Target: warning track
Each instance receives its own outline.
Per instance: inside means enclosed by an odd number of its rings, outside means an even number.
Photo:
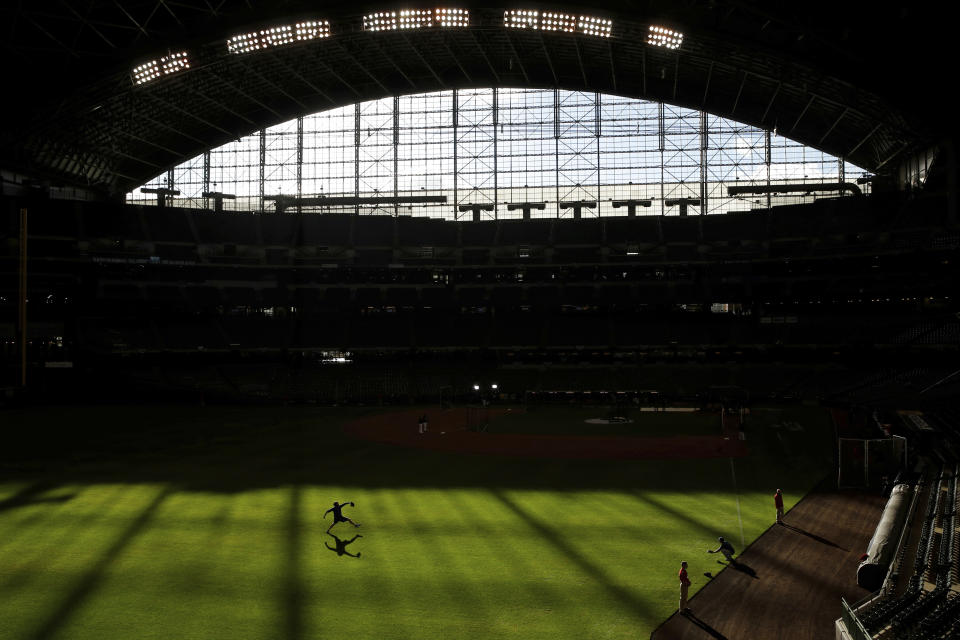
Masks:
[[[366,416],[346,425],[345,430],[349,435],[364,440],[404,447],[439,451],[490,455],[569,459],[695,459],[746,456],[748,451],[745,443],[739,440],[736,428],[730,421],[724,420],[725,434],[713,436],[628,437],[624,436],[582,436],[479,433],[466,430],[467,408],[442,410],[421,407]],[[418,420],[425,412],[429,418],[429,431],[422,435],[418,433]],[[489,414],[491,421],[513,410],[505,408],[490,408]]]

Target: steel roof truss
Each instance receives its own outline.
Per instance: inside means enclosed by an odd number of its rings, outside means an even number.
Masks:
[[[385,92],[391,94],[392,92],[364,65],[360,62],[358,58],[341,44],[342,43],[337,42],[337,47],[353,61],[355,65],[359,68]]]
[[[279,112],[235,86],[224,78],[219,74],[208,74],[213,76],[216,80],[230,89],[254,103],[259,105],[270,112],[275,116],[279,118],[283,117]],[[220,107],[226,110],[251,124],[256,126],[255,122],[221,104]],[[201,96],[211,101],[212,99],[202,94]]]
[[[473,84],[473,80],[470,74],[466,70],[457,56],[450,46],[448,41],[446,37],[443,37],[443,41],[444,47],[448,53],[469,83]]]
[[[223,133],[232,138],[240,137],[235,133],[231,132],[189,111],[183,109],[155,95],[150,95],[151,98],[163,104],[168,108],[179,112],[198,121],[207,126],[215,129]],[[212,102],[217,103],[211,99],[206,98]]]
[[[298,106],[302,110],[306,110],[306,105],[298,99],[286,91],[280,86],[267,78],[254,68],[247,64],[243,64],[244,68],[254,74],[266,84],[274,88],[281,94],[288,98]]]
[[[315,59],[318,64],[319,64],[329,73],[355,95],[359,98],[362,98],[362,94],[351,84],[348,82],[321,58],[318,55]]]
[[[524,65],[515,47],[510,34],[508,30],[504,35],[508,43],[514,59],[516,60],[524,77],[525,82],[529,84],[530,80]]]
[[[613,91],[617,93],[617,84],[616,71],[613,52],[612,41],[608,40],[607,42],[608,56]]]
[[[545,40],[541,31],[539,35],[540,44],[543,51],[554,82],[554,87],[559,89],[559,82],[549,50],[547,48]]]
[[[283,61],[276,51],[270,51],[269,54],[272,60],[287,71],[292,74],[298,79],[309,87],[313,91],[324,98],[333,105],[337,104],[329,95],[317,87],[300,73],[292,66]]]
[[[486,63],[494,77],[497,87],[501,84],[500,78],[496,70],[488,56],[484,46],[479,40],[474,30],[468,30],[472,40],[476,45],[482,57]]]

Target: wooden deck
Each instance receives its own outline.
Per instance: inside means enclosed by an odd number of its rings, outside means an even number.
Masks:
[[[813,493],[802,500],[785,516],[785,526],[774,525],[738,557],[739,566],[728,567],[718,563],[713,555],[704,555],[700,562],[690,562],[689,573],[694,585],[709,581],[689,602],[691,617],[675,614],[651,634],[653,640],[698,640],[708,638],[746,640],[823,640],[834,637],[833,626],[841,611],[840,597],[854,603],[870,593],[856,585],[856,569],[879,520],[885,501],[880,495],[853,491],[828,490]]]

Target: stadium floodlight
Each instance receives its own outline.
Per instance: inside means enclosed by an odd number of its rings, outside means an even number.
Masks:
[[[475,384],[474,383],[473,388],[475,391],[479,391],[480,390],[480,386],[479,384]]]
[[[367,15],[363,17],[363,26],[364,30],[375,31],[393,30],[398,29],[397,12],[393,11],[386,11]]]
[[[575,15],[551,11],[540,12],[532,10],[505,10],[504,15],[504,26],[509,28],[530,29],[538,29],[544,31],[556,31],[602,37],[610,37],[612,29],[612,20],[583,15]]]
[[[399,13],[399,29],[412,29],[424,27],[433,27],[433,12],[430,10],[401,10]]]
[[[590,16],[586,16],[580,15],[578,22],[578,31],[586,35],[601,37],[610,37],[612,29],[612,21],[608,19],[598,18]]]
[[[683,37],[682,33],[663,27],[654,25],[650,25],[648,29],[647,44],[653,46],[658,46],[670,49],[678,49],[682,43]]]
[[[469,10],[454,8],[436,8],[434,9],[407,9],[396,11],[387,11],[366,15],[363,19],[363,29],[369,31],[406,30],[439,26],[447,28],[452,27],[469,27]]]
[[[435,18],[441,27],[469,27],[469,11],[464,9],[450,8],[437,8],[435,11]]]
[[[135,84],[140,85],[165,75],[176,73],[190,68],[189,58],[187,52],[178,52],[137,66],[133,69],[132,74]]]
[[[577,20],[576,16],[562,13],[550,12],[544,12],[540,21],[540,28],[544,31],[552,31],[575,32],[577,28]]]
[[[538,29],[540,23],[538,11],[530,10],[506,10],[504,13],[504,26],[511,28],[534,29]]]
[[[291,25],[282,25],[268,28],[253,32],[233,36],[227,40],[228,53],[240,54],[263,49],[291,44],[330,36],[330,23],[325,20],[311,20],[296,23]]]
[[[491,384],[491,389],[496,390],[498,389],[498,384],[494,383]]]

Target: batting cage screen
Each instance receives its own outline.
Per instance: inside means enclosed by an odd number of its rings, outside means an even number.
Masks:
[[[881,485],[885,479],[890,479],[907,466],[907,439],[899,436],[893,436],[889,438],[878,439],[838,438],[838,487],[876,487]]]

